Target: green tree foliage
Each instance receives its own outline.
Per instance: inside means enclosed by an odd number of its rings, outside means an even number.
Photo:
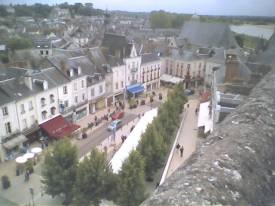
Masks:
[[[180,14],[166,12],[162,10],[158,11],[155,11],[151,12],[150,17],[150,21],[152,29],[153,28],[178,28],[182,27],[184,20],[184,15]]]
[[[8,13],[5,6],[4,5],[0,5],[0,17],[4,17],[8,16]]]
[[[171,92],[169,92],[167,100],[163,105],[159,108],[158,115],[148,127],[143,135],[139,145],[138,150],[144,158],[145,162],[145,172],[147,180],[152,180],[154,172],[163,166],[164,161],[171,144],[174,139],[175,133],[179,127],[180,119],[180,115],[182,112],[183,106],[186,101],[186,98],[184,94],[183,86],[184,85],[180,84],[175,86]]]
[[[80,163],[77,171],[77,175],[75,187],[75,201],[76,205],[83,206],[88,206],[92,204],[95,206],[101,205],[100,204],[101,199],[110,197],[110,193],[115,190],[116,184],[115,177],[112,171],[104,153],[99,152],[96,148],[92,148],[91,152],[89,157],[84,159],[84,161]]]
[[[45,192],[53,197],[61,195],[64,195],[65,199],[64,204],[67,205],[72,201],[73,187],[75,183],[77,170],[78,159],[77,158],[77,151],[76,147],[72,145],[68,139],[64,139],[57,142],[54,147],[52,151],[48,152],[45,157],[45,160],[42,173],[43,178],[42,182],[44,185]]]
[[[119,193],[118,201],[121,206],[137,206],[146,198],[145,189],[145,183],[144,166],[144,162],[143,158],[138,151],[133,151],[130,155],[128,159],[123,163],[121,171],[119,174],[119,180],[118,195]]]
[[[53,7],[50,6],[45,4],[43,4],[37,3],[33,5],[15,5],[14,7],[16,16],[27,16],[37,18],[47,18],[49,15]]]
[[[32,43],[30,39],[27,38],[13,37],[8,40],[7,47],[13,51],[16,50],[30,48],[32,47]]]
[[[152,125],[149,125],[141,140],[139,144],[139,150],[143,157],[144,157],[145,163],[145,172],[147,180],[152,180],[154,172],[163,165],[163,162],[165,157],[166,149],[167,149],[164,143],[164,140],[162,136],[157,130],[155,124],[150,124]]]

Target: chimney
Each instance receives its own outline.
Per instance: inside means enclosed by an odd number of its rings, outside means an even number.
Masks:
[[[28,76],[25,76],[24,78],[24,82],[27,87],[31,90],[33,89],[32,81],[32,77]]]
[[[240,80],[240,62],[239,62],[236,54],[228,52],[226,55],[225,65],[226,69],[225,74],[225,82],[231,82],[236,80]]]
[[[47,90],[48,88],[48,82],[44,80],[43,83],[43,90]]]

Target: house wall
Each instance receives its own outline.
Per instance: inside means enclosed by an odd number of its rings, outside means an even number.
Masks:
[[[72,100],[71,100],[73,105],[76,106],[86,101],[87,99],[87,90],[86,92],[87,84],[87,78],[88,77],[84,76],[71,81],[72,89]],[[82,80],[84,83],[84,85],[82,85]]]
[[[35,98],[32,95],[31,97],[25,98],[17,102],[16,103],[17,112],[19,124],[20,131],[23,131],[27,129],[32,127],[36,122],[37,124],[37,111]],[[24,105],[24,109],[22,112],[22,105]],[[31,101],[31,105],[30,103]]]
[[[129,58],[125,59],[126,69],[126,86],[138,83],[140,83],[140,75],[141,57],[139,56],[131,58]]]
[[[114,67],[112,68],[113,74],[113,93],[114,95],[122,92],[123,93],[126,86],[126,74],[125,69],[126,71],[126,65],[122,65],[120,66]]]
[[[63,110],[62,109],[60,105],[63,104],[65,106],[64,109],[65,110],[73,105],[72,90],[72,84],[71,82],[63,85],[60,85],[57,89],[58,93],[58,97],[59,103],[58,101],[59,107],[59,111]],[[67,94],[64,93],[64,89],[62,89],[66,86],[67,88]],[[65,105],[67,104],[68,106],[66,107]]]
[[[36,95],[35,96],[35,102],[37,110],[37,119],[39,124],[40,124],[50,119],[51,119],[59,114],[58,106],[58,93],[57,88],[51,88],[53,89],[44,90],[44,91],[39,93]],[[52,113],[51,115],[51,108],[54,107],[56,108],[54,116]],[[45,111],[47,112],[46,118],[42,118],[42,112]],[[44,107],[41,103],[41,99],[44,98],[45,98],[45,103]],[[51,93],[54,97],[54,102],[51,102],[50,97]]]
[[[4,138],[7,137],[12,134],[18,132],[20,128],[19,127],[15,102],[11,102],[13,103],[6,104],[1,106],[0,109],[0,143],[1,143]],[[0,163],[3,160],[5,156],[5,151],[2,145],[3,144],[0,144]],[[9,122],[11,126],[11,134],[7,133],[5,125],[5,124]],[[8,113],[8,115],[5,115],[4,117],[2,109],[3,107],[7,107]]]
[[[155,61],[144,64],[141,65],[140,75],[141,79],[141,83],[142,83],[145,89],[145,91],[151,90],[157,88],[159,88],[160,83],[161,67],[161,60],[157,61]]]

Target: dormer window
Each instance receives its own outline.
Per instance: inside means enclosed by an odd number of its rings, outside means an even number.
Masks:
[[[46,100],[43,96],[43,98],[41,98],[40,102],[41,100],[41,105],[43,108],[46,104]]]
[[[50,103],[54,103],[55,102],[54,95],[52,93],[50,96]]]

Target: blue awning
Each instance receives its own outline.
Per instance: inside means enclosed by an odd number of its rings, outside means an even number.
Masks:
[[[144,91],[144,89],[143,85],[139,84],[135,84],[133,85],[127,86],[127,91],[133,94],[135,94],[140,93]]]

